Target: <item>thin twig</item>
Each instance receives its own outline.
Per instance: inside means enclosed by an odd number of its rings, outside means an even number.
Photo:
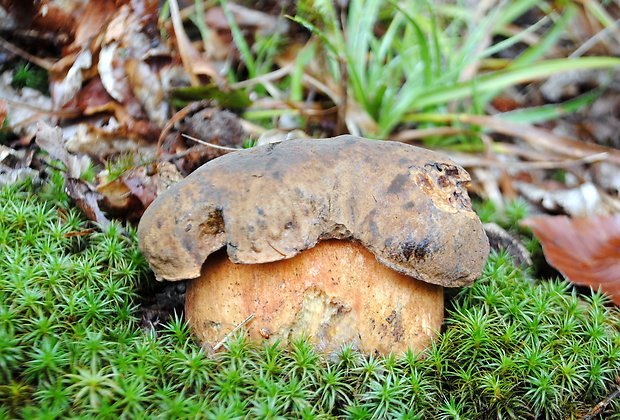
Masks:
[[[544,161],[522,162],[511,162],[508,169],[515,170],[551,169],[570,168],[579,165],[605,161],[609,156],[607,152],[597,153],[576,159],[569,159],[558,161]],[[453,153],[452,157],[459,165],[467,167],[486,167],[505,168],[507,164],[503,162],[492,160],[488,158],[465,155],[454,155]]]
[[[180,134],[184,137],[197,143],[220,150],[229,151],[236,151],[243,150],[243,148],[236,148],[223,146],[207,142],[197,138],[190,136],[186,134]]]
[[[224,345],[227,340],[241,328],[246,325],[255,317],[255,313],[252,313],[246,318],[231,331],[219,342],[214,346],[213,347],[213,351],[216,351]]]
[[[598,32],[591,37],[580,45],[574,52],[570,54],[568,58],[573,58],[581,56],[587,52],[598,43],[606,36],[611,32],[616,32],[616,37],[619,37],[617,32],[620,25],[620,19],[613,22],[613,25],[607,27]]]
[[[0,99],[12,106],[16,107],[20,107],[34,111],[42,114],[65,118],[71,118],[76,117],[80,115],[80,111],[75,109],[63,110],[60,111],[47,109],[21,101],[17,101],[2,95],[0,95]]]
[[[162,151],[161,148],[164,142],[165,138],[177,122],[182,120],[191,113],[208,106],[208,101],[201,101],[199,102],[192,102],[187,105],[172,116],[162,129],[159,137],[157,142],[156,151],[156,155],[160,156]]]
[[[47,71],[51,71],[54,63],[48,60],[40,58],[29,53],[1,37],[0,38],[0,47],[31,62]]]
[[[581,418],[581,420],[592,420],[598,415],[615,399],[620,395],[620,386],[619,386],[600,402],[593,407],[586,415]]]
[[[291,73],[292,65],[287,65],[279,69],[263,75],[258,76],[254,78],[241,81],[230,85],[230,88],[234,90],[243,88],[250,87],[260,84],[262,84],[280,79],[290,74]]]

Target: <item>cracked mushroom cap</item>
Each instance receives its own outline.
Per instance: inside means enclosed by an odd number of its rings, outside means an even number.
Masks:
[[[342,136],[329,139],[299,139],[257,147],[225,155],[209,162],[159,196],[144,213],[138,229],[139,244],[158,280],[179,280],[200,277],[202,264],[211,253],[225,246],[230,260],[235,263],[254,264],[288,259],[326,239],[352,239],[362,244],[385,266],[425,282],[451,287],[471,284],[481,273],[489,251],[488,241],[480,221],[473,211],[465,187],[471,178],[466,171],[440,154],[401,143],[372,140],[351,136]]]

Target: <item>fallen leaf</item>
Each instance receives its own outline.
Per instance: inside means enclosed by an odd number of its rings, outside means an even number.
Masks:
[[[19,1],[11,0],[0,0],[0,5],[9,15],[2,18],[9,22],[2,22],[3,29],[8,29],[15,30],[15,28],[34,30],[41,32],[50,32],[68,34],[74,31],[75,23],[72,13],[82,6],[81,1],[45,1],[23,0]],[[13,20],[13,27],[8,26]]]
[[[13,76],[12,72],[6,71],[0,75],[0,96],[7,105],[6,116],[6,120],[9,126],[14,132],[20,136],[26,136],[34,134],[36,130],[36,121],[43,119],[49,119],[49,115],[44,115],[44,111],[49,111],[52,107],[52,103],[51,99],[40,92],[34,89],[26,87],[18,90],[14,89],[11,85],[11,81]]]
[[[583,158],[593,154],[606,153],[609,161],[617,163],[620,163],[620,151],[616,149],[595,144],[585,143],[573,138],[555,134],[547,130],[530,125],[510,122],[494,116],[474,115],[460,114],[453,118],[449,118],[462,123],[478,125],[494,132],[523,139],[533,147],[537,149],[543,149],[555,155],[561,155],[574,158]]]
[[[191,42],[184,29],[177,0],[170,0],[169,3],[172,23],[180,57],[184,68],[189,76],[193,86],[198,86],[200,82],[197,75],[202,74],[207,75],[214,79],[217,83],[222,85],[225,83],[223,79],[217,72],[213,65],[209,62],[205,56],[201,54],[192,46]]]
[[[39,172],[29,167],[32,161],[33,152],[24,149],[16,150],[0,144],[0,186],[5,185],[9,185],[25,179],[30,178],[36,181],[39,177]]]
[[[39,172],[30,168],[12,168],[2,164],[0,164],[0,186],[13,184],[19,181],[22,181],[29,178],[37,180],[39,176]]]
[[[97,190],[102,195],[104,209],[116,215],[121,215],[126,219],[135,221],[139,220],[144,211],[156,197],[158,187],[156,177],[149,176],[145,167],[142,166],[128,171],[110,182],[106,182],[98,186]]]
[[[149,133],[149,127],[138,127],[139,122],[134,121],[131,127],[119,124],[118,120],[112,117],[99,115],[82,122],[63,128],[63,134],[65,138],[67,150],[74,153],[84,153],[95,159],[102,160],[119,153],[132,152],[146,157],[154,155],[155,146],[147,139],[156,139],[159,133]]]
[[[257,30],[264,35],[268,35],[277,32],[283,32],[287,30],[289,24],[287,20],[253,9],[233,3],[228,3],[227,6],[231,13],[235,21],[240,28]],[[221,6],[209,8],[205,15],[205,22],[212,28],[219,30],[231,30]]]
[[[82,71],[91,67],[93,61],[92,54],[89,49],[84,49],[77,57],[62,80],[52,80],[50,83],[50,93],[52,97],[55,109],[60,109],[72,99],[82,87],[83,77]]]
[[[612,164],[608,162],[598,162],[592,166],[592,176],[594,180],[600,187],[609,192],[616,195],[620,194],[620,166]]]
[[[59,127],[52,127],[43,122],[39,122],[37,126],[36,142],[39,147],[44,150],[54,159],[60,160],[67,167],[67,175],[72,178],[80,178],[81,174],[87,170],[90,164],[90,159],[83,155],[79,157],[69,153],[63,140],[62,131]]]
[[[68,232],[63,235],[66,238],[78,237],[87,236],[95,232],[95,229],[84,229],[86,230],[74,231]]]
[[[108,23],[111,18],[124,1],[119,1],[99,0],[87,2],[84,10],[80,15],[73,44],[69,48],[70,51],[87,48],[91,40],[99,35]]]
[[[560,73],[549,76],[540,86],[540,91],[545,98],[551,102],[557,102],[565,98],[571,98],[580,94],[580,87],[587,86],[606,86],[620,83],[620,72],[596,69],[590,70],[573,70]]]
[[[102,197],[85,182],[76,178],[65,177],[65,191],[68,195],[84,213],[89,219],[95,221],[104,229],[108,227],[111,223],[99,208],[98,200]]]
[[[616,305],[620,305],[620,214],[572,219],[566,216],[541,216],[531,217],[522,221],[522,225],[530,227],[543,246],[543,250],[547,261],[573,283],[591,287],[595,290],[601,289],[608,294]]]
[[[100,109],[114,100],[108,93],[102,83],[100,77],[94,77],[78,92],[73,100],[67,104],[68,107],[75,108],[82,112],[85,115],[91,115],[97,112],[100,112]]]
[[[109,95],[117,101],[121,103],[125,102],[127,95],[124,93],[130,90],[122,67],[114,63],[114,61],[118,55],[117,51],[118,45],[115,41],[102,47],[99,55],[99,59],[97,67],[99,75],[102,83]]]
[[[308,135],[303,130],[297,129],[293,130],[289,130],[271,129],[261,134],[257,140],[254,146],[259,146],[267,144],[276,143],[280,143],[280,142],[294,139],[307,138],[312,138]]]
[[[539,205],[546,210],[555,213],[564,213],[576,217],[585,217],[600,213],[605,211],[600,193],[594,184],[586,182],[575,188],[569,188],[553,183],[544,183],[537,185],[530,183],[516,181],[512,184],[528,200]]]
[[[165,90],[157,73],[146,63],[136,59],[127,59],[125,65],[125,71],[130,85],[134,95],[141,104],[150,120],[160,127],[163,127],[169,118],[170,108],[168,104]]]

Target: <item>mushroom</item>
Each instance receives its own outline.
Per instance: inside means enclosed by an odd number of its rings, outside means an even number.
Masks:
[[[159,281],[188,279],[185,314],[194,333],[203,344],[216,344],[251,314],[255,317],[246,325],[251,339],[287,341],[302,334],[309,335],[319,350],[328,353],[349,341],[362,351],[385,353],[424,349],[441,326],[443,318],[443,287],[468,286],[480,275],[489,252],[488,241],[477,215],[473,212],[465,186],[471,179],[466,171],[438,153],[397,142],[377,141],[351,136],[342,136],[330,139],[296,139],[231,153],[210,161],[158,197],[145,212],[138,229],[140,247]]]

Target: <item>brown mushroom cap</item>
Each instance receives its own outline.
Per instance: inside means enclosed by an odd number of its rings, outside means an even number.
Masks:
[[[202,264],[210,254],[225,246],[231,262],[247,264],[264,263],[290,258],[326,239],[353,239],[365,246],[383,264],[397,271],[426,282],[450,287],[467,285],[480,275],[489,251],[488,241],[477,215],[473,211],[464,185],[471,180],[466,171],[440,154],[401,143],[371,140],[349,136],[320,140],[300,139],[262,146],[225,155],[209,162],[159,196],[143,215],[138,231],[140,247],[159,280],[179,280],[200,277]]]

